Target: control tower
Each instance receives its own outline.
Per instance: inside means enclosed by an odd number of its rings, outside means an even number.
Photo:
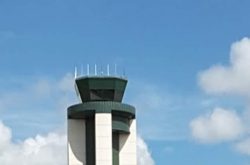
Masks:
[[[127,79],[114,76],[84,76],[76,77],[75,82],[76,91],[81,103],[69,107],[67,116],[68,120],[68,165],[136,165],[136,129],[135,108],[130,105],[122,103],[123,97],[127,83]]]

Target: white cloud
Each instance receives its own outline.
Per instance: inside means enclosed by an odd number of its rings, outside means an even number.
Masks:
[[[18,163],[20,165],[42,165],[46,164],[55,165],[66,165],[66,136],[55,133],[50,133],[45,136],[38,135],[34,138],[27,138],[26,140],[14,143],[11,135],[11,130],[2,123],[0,123],[0,159],[1,165],[13,165]]]
[[[150,153],[146,143],[144,141],[139,135],[137,138],[137,161],[138,165],[153,165],[155,164],[153,159],[152,158],[151,153]]]
[[[236,144],[235,147],[236,150],[243,154],[249,155],[250,157],[250,138],[248,138],[246,139],[241,141]]]
[[[230,61],[229,65],[222,65],[218,64],[213,66],[208,69],[201,72],[198,77],[199,84],[206,93],[211,94],[219,95],[242,96],[248,100],[249,100],[250,96],[250,38],[243,38],[243,39],[232,44],[230,52]],[[236,112],[223,109],[217,107],[212,113],[205,116],[201,116],[191,121],[190,125],[192,132],[192,136],[197,140],[204,143],[208,143],[228,141],[233,141],[234,148],[240,153],[250,155],[249,121],[250,111],[248,110],[243,111],[241,116],[237,115]]]
[[[192,133],[193,138],[197,140],[202,143],[213,143],[225,141],[235,140],[241,136],[244,132],[244,127],[240,117],[233,111],[230,111],[225,109],[219,108],[215,108],[212,113],[202,116],[198,117],[194,119],[190,122],[190,126]]]
[[[213,66],[210,68],[204,71],[199,74],[199,83],[200,85],[205,91],[206,92],[210,94],[234,94],[239,95],[250,96],[250,43],[250,39],[248,38],[243,38],[243,39],[239,41],[232,44],[230,54],[230,64],[229,66],[217,65]]]
[[[0,139],[0,155],[4,150],[8,145],[9,145],[12,134],[11,135],[11,130],[9,128],[5,127],[5,126],[0,120],[0,136],[1,134]]]

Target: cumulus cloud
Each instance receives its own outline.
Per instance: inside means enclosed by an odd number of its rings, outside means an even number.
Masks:
[[[13,141],[11,133],[11,129],[6,126],[1,122],[0,125],[0,159],[1,165],[13,165],[18,163],[20,165],[42,165],[46,164],[55,165],[66,165],[66,136],[55,133],[50,133],[45,136],[38,135],[34,138],[28,138],[22,141],[15,143]]]
[[[243,38],[243,39],[239,41],[232,44],[230,54],[230,65],[226,66],[218,64],[213,66],[207,70],[203,71],[199,74],[199,83],[202,88],[206,92],[210,94],[234,94],[239,95],[250,96],[250,43],[250,39],[248,38]]]
[[[229,65],[224,65],[218,64],[211,67],[199,73],[198,78],[198,82],[201,87],[206,93],[210,94],[219,95],[242,96],[249,101],[250,95],[250,38],[244,38],[241,40],[236,42],[231,45]],[[250,155],[250,150],[249,125],[249,116],[250,112],[249,110],[241,111],[241,117],[236,112],[220,108],[216,108],[212,113],[195,118],[191,121],[190,126],[192,133],[193,138],[200,142],[207,143],[211,143],[227,141],[233,141],[234,148],[240,153]]]
[[[0,136],[1,134],[0,139],[0,153],[2,153],[6,147],[7,146],[8,146],[12,135],[11,132],[11,130],[5,126],[1,121],[0,123]]]
[[[137,138],[137,164],[140,165],[153,165],[155,164],[153,159],[152,158],[151,153],[150,153],[146,143],[144,141],[139,135]]]
[[[215,108],[212,113],[201,116],[196,118],[191,121],[190,126],[192,133],[193,138],[194,138],[200,142],[205,143],[214,143],[223,141],[227,141],[234,140],[240,137],[244,132],[244,127],[240,117],[236,114],[236,112],[220,108]]]

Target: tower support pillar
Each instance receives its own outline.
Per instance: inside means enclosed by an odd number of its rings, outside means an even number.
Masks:
[[[96,165],[112,165],[112,117],[111,113],[96,113],[95,116],[95,136],[96,150],[95,148],[96,154]]]

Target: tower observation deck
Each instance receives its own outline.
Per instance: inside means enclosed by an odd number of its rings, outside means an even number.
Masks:
[[[76,78],[75,81],[76,92],[81,102],[72,106],[68,107],[68,165],[136,165],[136,129],[135,108],[128,104],[122,103],[123,96],[126,88],[127,83],[127,79],[114,76],[82,76]]]

